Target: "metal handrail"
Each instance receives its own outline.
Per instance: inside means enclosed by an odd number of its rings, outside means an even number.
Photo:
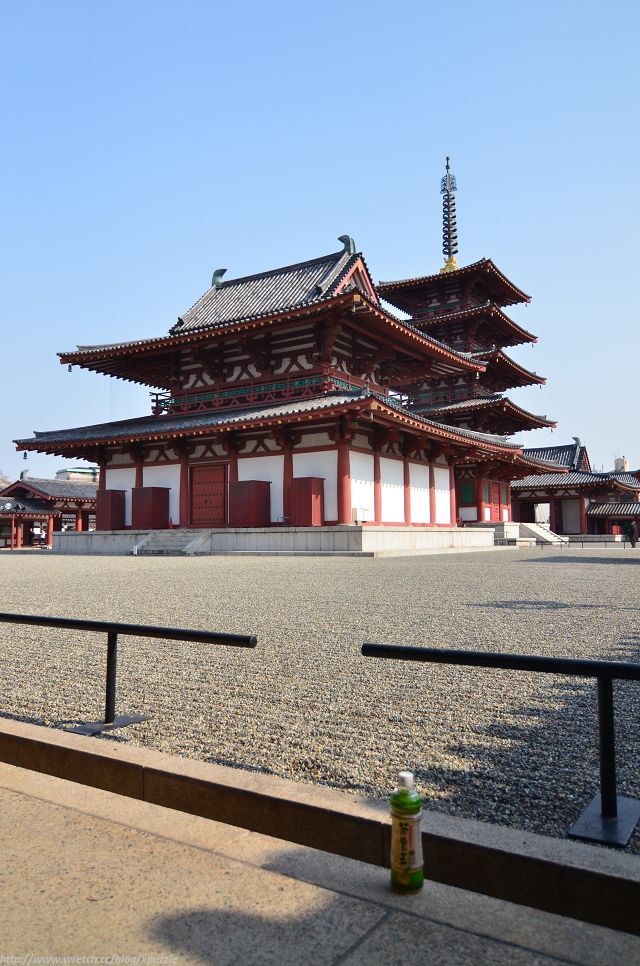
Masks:
[[[616,778],[613,683],[615,679],[640,681],[640,663],[548,657],[536,655],[506,654],[458,649],[445,649],[400,645],[364,643],[361,649],[362,656],[452,665],[596,678],[597,685],[600,767],[600,792],[570,829],[569,836],[616,845],[625,846],[640,818],[640,801],[617,795]]]
[[[256,635],[244,635],[229,633],[172,628],[150,625],[133,624],[120,622],[102,621],[8,613],[0,613],[0,622],[24,625],[31,625],[107,633],[107,643],[105,714],[104,721],[85,724],[72,730],[78,733],[94,734],[117,727],[148,720],[148,716],[134,715],[120,716],[116,718],[115,709],[117,654],[117,640],[119,635],[157,638],[251,648],[255,648],[257,644]]]

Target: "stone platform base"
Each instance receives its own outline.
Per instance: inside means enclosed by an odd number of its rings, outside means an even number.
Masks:
[[[309,528],[282,527],[260,528],[180,529],[157,531],[140,530],[69,532],[55,533],[53,551],[58,554],[192,556],[230,554],[250,554],[384,556],[424,554],[494,549],[494,534],[491,528],[441,528],[362,526],[334,526]]]

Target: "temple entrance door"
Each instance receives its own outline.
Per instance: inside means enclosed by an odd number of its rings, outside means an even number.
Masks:
[[[490,483],[490,498],[491,506],[490,510],[491,518],[491,522],[500,522],[500,485],[495,483]]]
[[[226,464],[191,466],[191,524],[195,527],[213,527],[226,525]]]

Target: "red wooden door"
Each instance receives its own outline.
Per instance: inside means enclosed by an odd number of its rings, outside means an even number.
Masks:
[[[500,521],[500,485],[495,483],[491,483],[490,486],[491,514],[491,521],[496,522]]]
[[[215,465],[195,466],[191,467],[191,525],[195,527],[220,526],[226,526],[226,464]]]

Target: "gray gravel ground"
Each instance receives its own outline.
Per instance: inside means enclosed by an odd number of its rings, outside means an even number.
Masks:
[[[107,738],[201,759],[385,797],[399,768],[413,768],[428,808],[561,837],[598,789],[595,684],[577,679],[364,659],[358,651],[364,640],[640,661],[639,550],[545,550],[396,558],[114,558],[0,554],[0,610],[160,624],[258,634],[256,651],[125,637],[120,643],[117,711],[152,713],[152,721],[120,731]],[[105,636],[0,625],[0,655],[3,681],[2,716],[55,726],[100,718],[103,709]],[[640,799],[640,684],[620,682],[615,685],[620,791]],[[640,834],[636,833],[630,847],[640,852]]]

